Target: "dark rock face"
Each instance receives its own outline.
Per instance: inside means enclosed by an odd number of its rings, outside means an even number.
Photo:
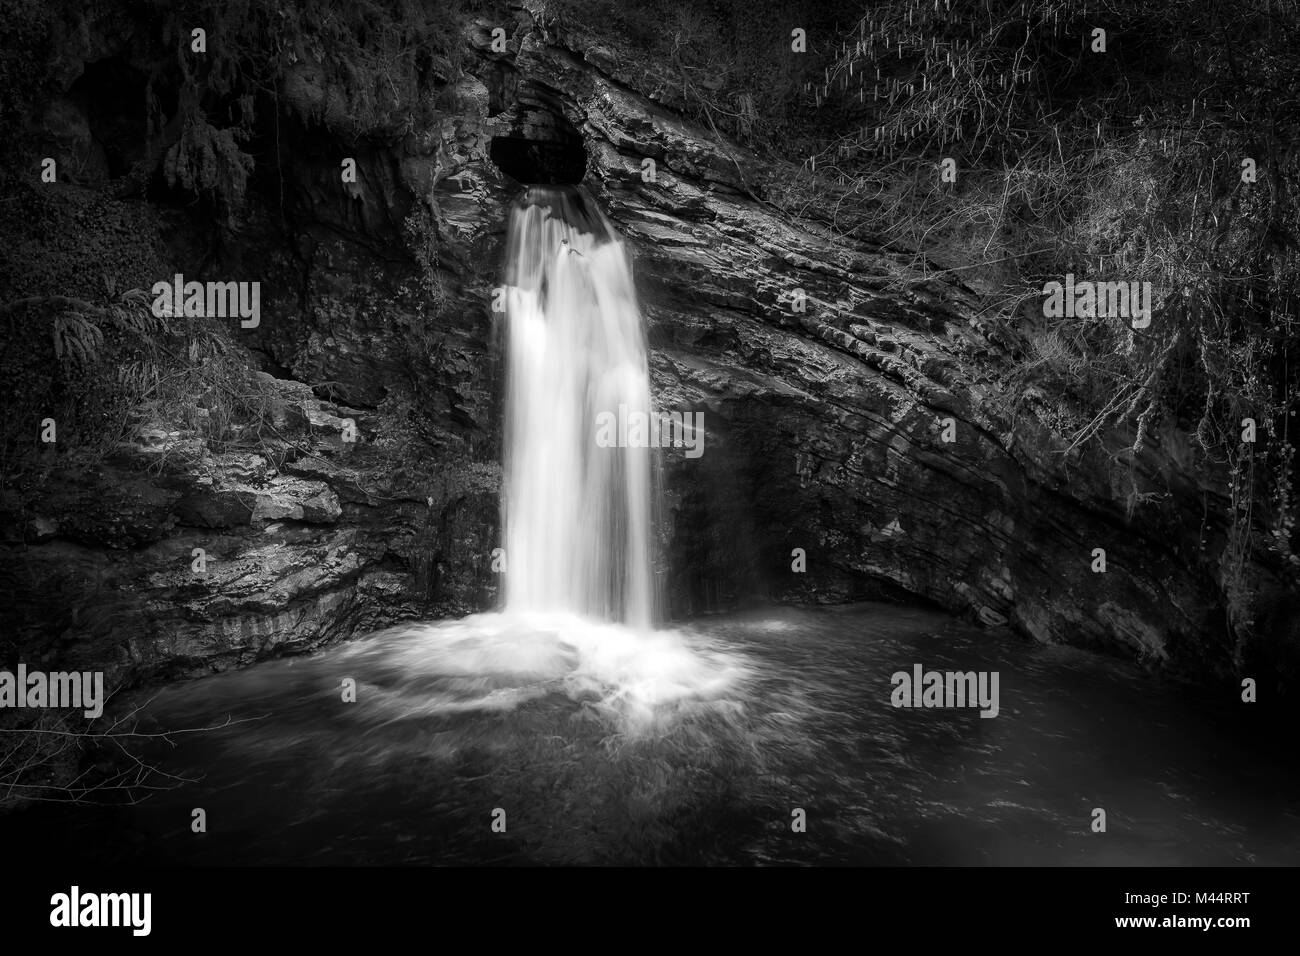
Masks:
[[[183,468],[168,463],[184,434],[146,434],[101,474],[55,482],[35,507],[24,501],[0,560],[13,601],[4,623],[27,658],[53,655],[130,674],[193,674],[321,644],[403,617],[465,614],[495,601],[500,374],[490,302],[501,264],[506,213],[523,177],[539,182],[582,180],[630,243],[647,321],[659,407],[705,414],[704,456],[664,452],[661,580],[675,616],[706,612],[752,597],[825,602],[867,597],[920,597],[994,626],[1005,624],[1034,639],[1104,648],[1201,675],[1237,672],[1255,651],[1228,643],[1216,582],[1192,570],[1198,548],[1224,549],[1224,481],[1170,432],[1136,458],[1109,460],[1132,436],[1090,454],[1071,451],[1033,407],[1006,408],[994,374],[1012,361],[1013,344],[990,340],[961,284],[912,274],[879,250],[779,212],[759,198],[770,169],[652,101],[644,70],[584,36],[521,11],[504,54],[490,51],[490,23],[467,30],[470,65],[433,127],[346,144],[330,125],[326,91],[306,68],[285,78],[281,111],[283,208],[253,205],[238,248],[225,251],[220,277],[263,281],[263,323],[240,337],[277,377],[285,439],[273,457],[192,449]],[[52,103],[60,140],[94,183],[109,173],[74,104]],[[414,261],[406,235],[413,220],[426,225],[433,267]],[[87,58],[114,57],[112,31],[88,41]],[[357,159],[358,182],[339,183],[340,156]],[[197,276],[202,266],[178,243],[175,265]],[[1105,549],[1106,573],[1092,571],[1095,548]],[[209,563],[201,575],[192,568],[199,547]]]
[[[491,468],[468,469],[455,462],[440,475],[434,460],[402,471],[403,457],[373,443],[344,441],[348,412],[365,432],[366,415],[314,399],[308,387],[269,379],[286,400],[278,423],[287,437],[279,461],[254,453],[213,453],[185,435],[147,430],[97,472],[45,489],[24,524],[13,514],[9,529],[26,529],[25,541],[12,534],[0,552],[8,592],[16,598],[3,612],[7,635],[26,660],[51,659],[109,670],[120,681],[143,675],[194,676],[282,653],[304,650],[404,617],[463,614],[491,602],[494,585],[485,556],[493,545],[498,479]]]

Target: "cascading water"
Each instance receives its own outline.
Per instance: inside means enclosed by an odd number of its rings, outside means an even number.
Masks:
[[[733,717],[750,664],[730,648],[685,629],[655,629],[655,591],[652,567],[653,447],[642,441],[599,441],[598,420],[605,414],[623,419],[652,413],[647,351],[628,258],[615,230],[581,188],[528,187],[512,211],[507,249],[505,326],[506,408],[502,521],[506,567],[501,611],[396,629],[338,650],[338,657],[383,689],[372,699],[372,712],[389,718],[518,711],[531,701],[562,695],[629,736],[663,732],[683,713],[725,712]]]
[[[651,404],[646,347],[627,254],[609,223],[579,187],[530,187],[512,212],[507,253],[507,374],[505,480],[503,508],[507,563],[504,606],[510,612],[568,611],[648,630],[654,611],[651,564],[651,463],[647,447],[597,447],[596,422],[598,414],[651,413]]]

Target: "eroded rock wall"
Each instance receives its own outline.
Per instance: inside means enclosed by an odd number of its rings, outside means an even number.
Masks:
[[[509,204],[519,185],[498,166],[503,140],[543,142],[535,156],[561,170],[581,146],[586,184],[632,246],[661,408],[704,412],[705,454],[692,460],[676,449],[664,453],[661,582],[673,615],[699,614],[753,598],[830,602],[863,597],[919,598],[1037,640],[1098,647],[1201,675],[1232,673],[1253,652],[1228,640],[1214,580],[1196,569],[1198,548],[1223,549],[1223,480],[1174,433],[1157,436],[1138,457],[1122,455],[1132,436],[1114,435],[1094,451],[1069,450],[1031,398],[1012,407],[998,388],[1016,350],[984,326],[970,292],[951,276],[922,277],[874,247],[778,209],[761,197],[777,169],[659,105],[653,69],[526,4],[508,25],[507,50],[493,51],[486,21],[465,30],[466,73],[439,95],[428,126],[349,140],[331,124],[327,91],[306,67],[287,75],[278,98],[276,188],[255,195],[238,240],[213,253],[178,235],[170,266],[204,278],[259,279],[266,290],[260,327],[239,334],[280,398],[281,439],[268,454],[221,455],[174,433],[146,434],[97,474],[52,474],[39,494],[10,493],[11,530],[0,559],[13,600],[7,621],[19,650],[139,674],[193,674],[338,639],[404,617],[462,614],[494,603],[501,373],[492,311]],[[79,189],[108,189],[111,164],[86,137],[70,99],[52,105],[86,175]],[[87,39],[80,69],[119,55],[131,35],[119,25]],[[358,182],[339,183],[340,157],[357,159]],[[193,549],[204,548],[210,572],[192,574]],[[1094,548],[1106,550],[1107,572],[1093,573]],[[344,420],[356,423],[359,441],[340,439]],[[801,548],[807,571],[791,570]]]

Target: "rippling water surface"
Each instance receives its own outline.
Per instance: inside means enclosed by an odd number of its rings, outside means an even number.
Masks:
[[[377,634],[325,652],[168,687],[152,698],[142,730],[233,724],[149,748],[150,763],[193,781],[127,808],[41,808],[8,820],[57,831],[100,863],[407,863],[1294,864],[1300,862],[1299,778],[1286,754],[1254,736],[1240,705],[1213,704],[1108,659],[1065,648],[1044,648],[964,625],[927,610],[862,605],[828,610],[768,610],[706,620],[649,635],[569,618],[490,614]],[[976,710],[894,709],[889,675],[917,663],[936,670],[998,670],[1001,713],[983,720]],[[1106,808],[1108,832],[1090,833],[1092,808]],[[189,832],[193,807],[207,811],[208,833]],[[356,680],[357,702],[342,702],[343,679]],[[790,831],[795,808],[806,811],[807,832]],[[505,810],[506,833],[490,829],[496,808]]]

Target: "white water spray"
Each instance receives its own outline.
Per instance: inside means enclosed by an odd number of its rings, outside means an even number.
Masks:
[[[530,187],[512,213],[507,254],[507,381],[503,513],[507,561],[504,605],[509,612],[571,612],[644,630],[650,628],[654,613],[651,561],[652,494],[650,450],[645,447],[599,447],[596,441],[596,416],[619,411],[652,413],[646,345],[627,255],[613,228],[585,194],[576,187]]]

